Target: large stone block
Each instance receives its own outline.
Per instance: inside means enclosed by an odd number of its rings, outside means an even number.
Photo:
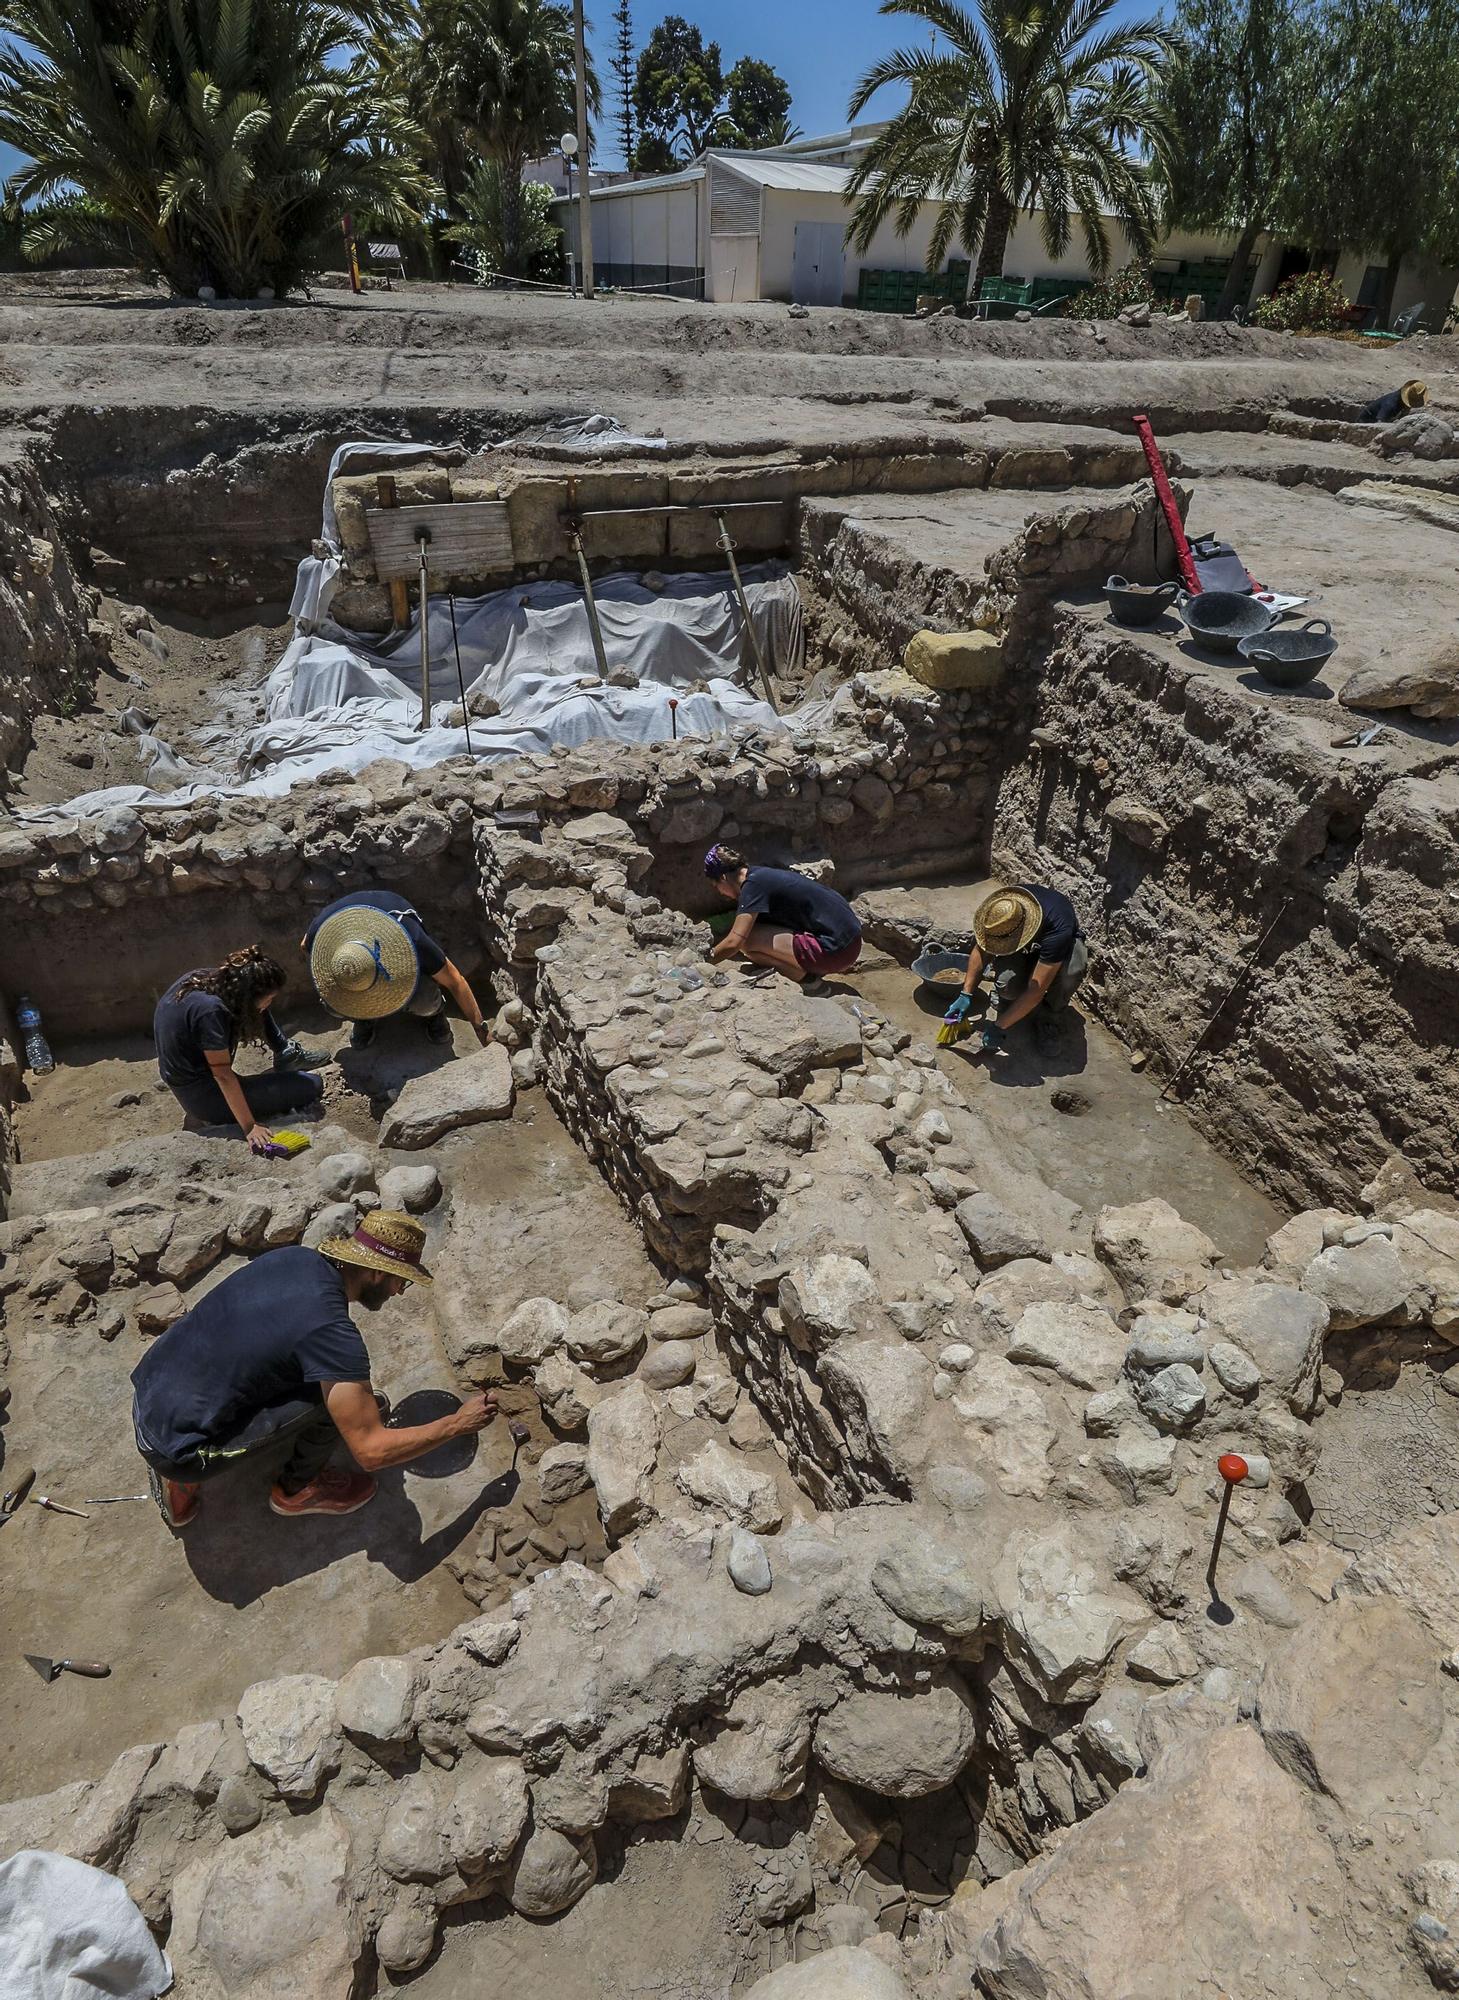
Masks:
[[[948,634],[926,630],[916,633],[905,648],[903,663],[905,671],[920,684],[931,689],[986,691],[998,685],[1004,675],[1003,640],[991,633],[977,630]]]

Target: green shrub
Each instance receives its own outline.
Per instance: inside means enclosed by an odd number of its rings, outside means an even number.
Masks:
[[[1299,333],[1336,333],[1346,329],[1349,303],[1341,285],[1332,277],[1317,270],[1291,276],[1273,293],[1260,300],[1253,310],[1253,322],[1264,329]]]
[[[1065,317],[1087,320],[1104,320],[1114,318],[1125,308],[1145,304],[1155,307],[1155,295],[1149,265],[1134,261],[1073,296],[1065,309]]]

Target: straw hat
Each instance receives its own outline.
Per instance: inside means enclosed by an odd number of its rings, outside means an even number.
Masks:
[[[413,943],[403,925],[390,914],[367,905],[357,905],[331,915],[320,925],[311,949],[310,972],[322,1000],[334,1014],[351,1020],[374,1020],[399,1012],[410,1003],[419,975],[419,960]]]
[[[979,950],[987,955],[1004,956],[1021,952],[1032,943],[1044,921],[1043,912],[1035,897],[1021,888],[1000,888],[985,898],[974,914],[973,923],[974,934]]]
[[[1420,379],[1414,378],[1401,386],[1399,393],[1404,409],[1411,410],[1424,406],[1427,401],[1428,392],[1426,384]]]
[[[403,1212],[377,1210],[366,1214],[351,1237],[324,1240],[319,1246],[321,1253],[332,1260],[430,1285],[434,1279],[420,1262],[426,1238],[422,1224]]]

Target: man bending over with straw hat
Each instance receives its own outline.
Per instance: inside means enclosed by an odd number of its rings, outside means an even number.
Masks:
[[[326,908],[312,923],[302,942],[320,998],[333,1013],[352,1022],[351,1047],[364,1048],[374,1040],[379,1020],[404,1011],[424,1018],[428,1039],[447,1046],[452,1041],[445,996],[452,995],[483,1047],[491,1041],[490,1031],[471,986],[424,926],[408,899],[391,890],[353,891]]]
[[[1074,906],[1060,891],[1045,887],[1027,885],[997,889],[982,901],[973,915],[974,945],[970,953],[962,990],[944,1017],[955,1033],[972,1008],[972,997],[989,962],[993,965],[996,1021],[988,1021],[982,1029],[981,1048],[990,1052],[999,1049],[1008,1030],[1043,1005],[1050,1013],[1064,1010],[1086,974],[1087,954]]]
[[[327,1240],[317,1248],[289,1247],[265,1253],[222,1281],[154,1342],[132,1375],[134,1433],[163,1520],[174,1529],[184,1528],[199,1512],[201,1485],[243,1459],[287,1441],[293,1446],[271,1489],[269,1508],[280,1516],[351,1514],[375,1496],[377,1471],[411,1462],[451,1439],[481,1431],[497,1414],[493,1396],[475,1393],[446,1417],[411,1428],[388,1429],[370,1384],[369,1354],[349,1315],[353,1305],[374,1312],[411,1285],[432,1282],[421,1261],[426,1232],[407,1214],[377,1210],[365,1216],[351,1237]],[[343,1440],[359,1470],[327,1463]]]

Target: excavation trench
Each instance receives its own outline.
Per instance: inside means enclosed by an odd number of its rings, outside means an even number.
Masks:
[[[919,1542],[968,1548],[1091,1521],[1122,1604],[1106,1646],[1049,1664],[1059,1647],[1004,1599],[925,1624],[896,1560],[852,1608],[786,1634],[766,1627],[728,1675],[712,1662],[664,1697],[637,1757],[693,1744],[699,1788],[654,1825],[616,1771],[602,1816],[579,1823],[550,1788],[590,1738],[522,1753],[573,1839],[596,1840],[594,1897],[687,1897],[715,1939],[710,1962],[681,1970],[687,1997],[835,1937],[811,1914],[833,1906],[843,1935],[907,1938],[930,1977],[958,1941],[945,1911],[960,1884],[994,1883],[1091,1818],[1146,1765],[1173,1710],[1139,1722],[1125,1683],[1102,1685],[1141,1604],[1200,1639],[1189,1668],[1143,1663],[1145,1682],[1232,1707],[1256,1668],[1253,1613],[1233,1636],[1193,1626],[1201,1609],[1188,1526],[1151,1518],[1178,1489],[1165,1459],[1089,1418],[1092,1376],[1040,1373],[1051,1416],[1022,1403],[1011,1425],[964,1382],[1034,1308],[1084,1310],[1128,1332],[1144,1295],[1094,1222],[1158,1197],[1211,1242],[1191,1272],[1210,1293],[1225,1267],[1256,1268],[1288,1210],[1324,1198],[1346,1219],[1363,1181],[1400,1148],[1433,1185],[1452,1186],[1456,1126],[1439,923],[1412,920],[1451,820],[1423,772],[1444,731],[1400,731],[1387,754],[1339,762],[1304,704],[1267,695],[1183,650],[1178,633],[1131,639],[1104,619],[1101,576],[1155,574],[1164,558],[1150,489],[1109,442],[928,490],[824,492],[803,467],[569,472],[535,455],[512,488],[519,589],[563,580],[562,511],[600,501],[598,575],[660,563],[670,578],[706,560],[714,501],[751,496],[746,554],[794,573],[805,628],[776,694],[818,704],[797,731],[703,743],[582,743],[494,768],[401,762],[289,791],[125,806],[94,842],[89,819],[30,820],[33,872],[0,875],[7,939],[0,988],[30,991],[56,1030],[60,1068],[32,1081],[13,1118],[6,1459],[123,1494],[136,1478],[126,1440],[127,1377],[150,1332],[123,1273],[126,1225],[174,1205],[210,1248],[132,1263],[180,1305],[258,1248],[238,1217],[260,1198],[275,1222],[290,1168],[180,1134],[143,1033],[157,994],[184,968],[255,936],[295,966],[302,912],[363,883],[392,887],[427,911],[521,1059],[511,1121],[454,1133],[428,1155],[446,1196],[429,1210],[434,1324],[401,1308],[381,1317],[378,1383],[398,1404],[448,1381],[494,1385],[533,1434],[515,1487],[491,1433],[475,1461],[398,1477],[365,1521],[330,1524],[305,1558],[221,1504],[184,1540],[157,1545],[150,1509],[66,1523],[38,1513],[10,1529],[6,1620],[57,1650],[115,1652],[129,1661],[100,1691],[0,1677],[13,1795],[93,1772],[113,1751],[224,1710],[254,1681],[429,1645],[473,1608],[527,1618],[514,1593],[580,1564],[654,1605],[635,1579],[635,1531],[663,1562],[665,1614],[684,1584],[646,1537],[692,1503],[721,1565],[726,1530],[707,1495],[727,1460],[788,1594],[815,1594],[818,1511],[859,1548],[899,1502]],[[21,806],[58,806],[86,785],[137,777],[111,741],[125,708],[150,703],[159,734],[237,730],[286,636],[286,576],[341,431],[303,440],[240,430],[226,474],[187,455],[139,483],[74,454],[64,478],[76,573],[105,591],[111,667],[85,714],[36,724]],[[909,962],[930,942],[970,943],[971,911],[994,873],[1073,894],[1095,970],[1077,1010],[999,1062],[933,1047],[939,1003],[916,989]],[[702,849],[724,837],[763,859],[826,868],[863,915],[868,951],[822,1001],[706,975]],[[1214,1451],[1256,1437],[1271,1487],[1241,1497],[1232,1536],[1241,1562],[1260,1563],[1311,1521],[1320,1540],[1351,1547],[1396,1494],[1374,1490],[1341,1519],[1286,1409],[1273,1414],[1217,1392],[1196,1434],[1179,1438],[1189,1485]],[[1432,1448],[1396,1497],[1400,1514],[1449,1510],[1439,1471],[1459,1399],[1425,1391],[1442,1339],[1335,1348],[1301,1416],[1321,1415],[1339,1465],[1395,1383],[1426,1410]],[[843,1699],[923,1693],[966,1713],[969,1751],[951,1780],[892,1795],[844,1773],[828,1723]],[[381,1112],[432,1060],[406,1039],[342,1055],[317,1155],[373,1154]],[[501,1356],[495,1337],[529,1300],[578,1316],[622,1307],[649,1337],[570,1372]],[[588,1436],[598,1410],[653,1396],[653,1450],[636,1480],[585,1476],[544,1506],[543,1454]],[[739,1704],[802,1689],[816,1730],[780,1791],[723,1752]],[[447,1996],[516,1965],[512,1925],[451,1927],[418,1988]],[[998,663],[936,689],[889,668],[915,633],[998,629]],[[340,1783],[447,1771],[471,1752],[444,1695],[409,1746]],[[389,623],[380,579],[364,574],[367,543],[343,515],[343,601],[361,631]],[[538,1980],[591,1955],[590,1902],[562,1919]],[[514,1892],[498,1874],[456,1900],[502,1917]],[[1269,544],[1299,531],[1278,495],[1244,481],[1266,509]],[[1048,1465],[1024,1462],[1007,1430],[1046,1425]],[[1162,1090],[1208,1019],[1217,1025],[1173,1098]],[[406,1960],[365,1955],[362,1979],[388,1991]],[[1156,1504],[1103,1540],[1102,1509]],[[206,554],[226,516],[242,526],[228,557]],[[305,1005],[286,1026],[340,1041]],[[1386,1019],[1381,1090],[1373,1086],[1374,1023]]]

